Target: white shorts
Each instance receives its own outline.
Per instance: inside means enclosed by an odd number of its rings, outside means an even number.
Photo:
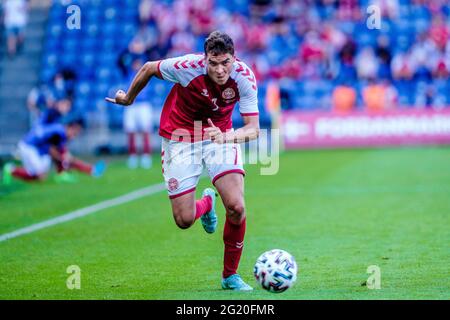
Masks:
[[[124,128],[127,133],[140,132],[150,132],[152,125],[152,117],[150,104],[146,103],[137,103],[133,105],[125,108],[124,113],[124,120],[123,124]]]
[[[47,154],[41,155],[35,147],[27,144],[25,142],[21,141],[18,146],[19,152],[21,159],[23,165],[28,174],[36,176],[48,173],[50,169],[51,165],[51,157]]]
[[[214,143],[209,140],[201,141],[193,143],[185,142],[180,142],[162,138],[162,170],[169,196],[172,199],[191,192],[195,190],[204,167],[206,168],[213,185],[217,179],[229,173],[238,173],[245,175],[242,162],[241,148],[239,144],[220,144]]]

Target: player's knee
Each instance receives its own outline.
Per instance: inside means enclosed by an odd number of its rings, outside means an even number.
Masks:
[[[226,205],[229,212],[235,215],[243,215],[245,211],[245,207],[243,203],[239,201],[235,201],[237,202],[232,202]]]
[[[176,220],[176,222],[177,226],[181,229],[188,229],[191,225],[192,227],[193,221],[187,220]]]
[[[235,201],[237,202],[232,202],[226,205],[228,217],[236,224],[240,224],[245,215],[245,207],[243,203],[239,201]]]
[[[189,218],[185,216],[181,215],[174,215],[175,221],[177,226],[181,229],[186,229],[193,225],[194,221],[196,221],[192,218]]]

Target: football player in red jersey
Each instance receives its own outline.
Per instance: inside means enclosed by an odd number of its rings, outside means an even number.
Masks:
[[[259,118],[256,81],[253,73],[247,65],[235,58],[234,45],[232,39],[225,33],[214,31],[205,39],[204,54],[190,54],[180,57],[148,62],[138,71],[127,92],[118,90],[114,98],[105,98],[109,102],[126,106],[131,105],[139,93],[154,76],[174,83],[172,88],[164,104],[161,116],[159,133],[162,138],[162,168],[176,224],[183,229],[190,228],[199,217],[206,232],[211,233],[217,229],[217,216],[215,210],[215,191],[210,188],[204,189],[202,199],[195,200],[195,190],[200,176],[205,167],[225,207],[226,215],[223,237],[225,247],[224,254],[224,268],[222,274],[222,288],[241,291],[249,291],[253,288],[245,283],[237,273],[239,263],[243,247],[246,222],[244,195],[244,173],[240,144],[257,138],[259,134]],[[244,126],[233,131],[231,116],[236,102],[239,102],[239,110],[243,118]]]

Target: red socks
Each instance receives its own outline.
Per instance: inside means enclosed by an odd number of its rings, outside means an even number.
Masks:
[[[226,218],[223,236],[223,240],[225,245],[224,258],[224,269],[222,275],[224,279],[236,273],[238,268],[243,248],[244,237],[246,228],[246,218],[243,219],[239,225],[232,223],[230,219]],[[211,210],[212,200],[210,196],[206,196],[201,199],[196,201],[196,213],[195,218],[196,220],[207,212]]]
[[[72,169],[79,171],[86,174],[91,175],[92,173],[92,165],[89,164],[77,159],[73,160],[72,159],[69,163],[68,168],[64,167],[62,162],[60,161],[54,161],[56,168],[57,173],[59,174],[68,169]]]
[[[142,135],[143,139],[142,154],[147,155],[151,155],[152,151],[150,140],[150,133],[146,132],[143,132]],[[128,133],[128,151],[129,155],[136,155],[137,153],[136,138],[136,133]]]
[[[246,217],[242,221],[240,225],[233,224],[227,217],[225,224],[223,239],[225,245],[224,260],[224,269],[222,275],[224,279],[236,273],[238,268],[239,263],[243,248],[243,244],[246,227]]]
[[[212,200],[210,196],[206,196],[201,199],[196,201],[196,214],[195,218],[196,220],[206,213],[207,212],[211,210],[212,206]]]
[[[92,172],[92,165],[89,164],[77,159],[75,159],[70,161],[70,168],[73,169],[74,169],[87,174],[90,175]]]
[[[152,150],[151,149],[150,138],[150,134],[146,132],[144,132],[143,135],[143,154],[148,155],[150,155]]]
[[[130,155],[132,155],[136,154],[136,149],[135,134],[133,133],[128,133],[128,151]]]
[[[39,179],[36,177],[38,176],[29,175],[25,169],[21,167],[16,167],[11,173],[13,176],[19,179],[27,181],[31,181]]]

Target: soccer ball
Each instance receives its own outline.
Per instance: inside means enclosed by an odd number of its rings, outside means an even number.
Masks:
[[[292,287],[296,280],[297,276],[297,265],[293,256],[284,250],[278,249],[272,249],[274,250],[267,251],[260,255],[255,264],[254,269],[254,275],[258,283],[266,290],[276,293],[280,293],[285,291],[289,288]]]

